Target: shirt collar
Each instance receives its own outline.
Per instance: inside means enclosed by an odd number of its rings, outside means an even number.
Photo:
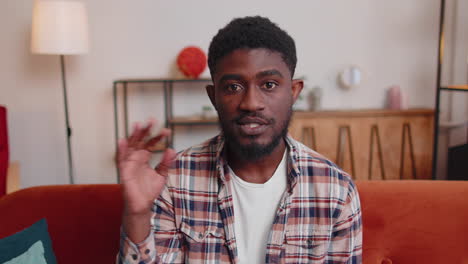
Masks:
[[[288,153],[287,160],[288,191],[291,192],[294,186],[297,181],[297,178],[300,174],[300,169],[299,162],[300,154],[298,142],[295,140],[288,134],[285,138]],[[226,155],[225,148],[225,139],[223,134],[221,133],[211,141],[212,147],[212,151],[215,153],[216,167],[217,174],[223,184],[230,180],[229,177]]]

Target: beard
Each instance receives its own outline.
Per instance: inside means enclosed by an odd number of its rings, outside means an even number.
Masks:
[[[253,141],[258,137],[256,136],[249,136],[248,138],[252,140],[252,143],[246,144],[241,144],[236,136],[229,128],[228,124],[224,121],[220,121],[220,126],[225,138],[225,142],[230,151],[233,151],[237,156],[244,160],[256,161],[271,154],[274,150],[279,144],[281,140],[285,138],[288,132],[288,129],[292,114],[292,108],[289,108],[287,113],[286,118],[282,123],[279,130],[273,134],[273,135],[269,143],[264,144],[260,144]],[[246,116],[257,117],[261,117],[265,119],[262,115],[258,114],[244,114],[234,120],[238,120]],[[270,119],[270,124],[273,125],[276,123],[276,119]],[[234,121],[226,121],[229,122],[236,122]]]

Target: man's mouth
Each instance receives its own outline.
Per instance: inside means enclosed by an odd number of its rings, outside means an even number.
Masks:
[[[262,134],[267,128],[270,122],[262,118],[254,117],[247,117],[240,119],[237,123],[240,129],[241,133],[242,134],[248,136],[254,136]]]
[[[248,127],[247,128],[251,129],[261,126],[260,124],[254,123],[249,123],[251,124],[247,124],[243,125]]]
[[[260,124],[256,123],[249,123],[245,124],[241,124],[239,127],[242,135],[251,136],[256,136],[261,134],[266,130],[267,126],[267,125]]]

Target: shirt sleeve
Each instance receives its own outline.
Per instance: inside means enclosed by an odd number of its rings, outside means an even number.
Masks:
[[[347,198],[345,203],[341,209],[340,215],[333,227],[330,245],[325,263],[362,264],[362,232],[361,209],[359,197],[356,187],[350,178],[349,182]]]
[[[184,263],[184,253],[182,250],[182,246],[179,232],[176,227],[173,203],[169,192],[166,186],[158,199],[154,203],[152,210],[153,214],[151,220],[151,232],[143,242],[137,244],[131,241],[121,227],[120,247],[116,263],[121,264],[133,264],[174,263]]]

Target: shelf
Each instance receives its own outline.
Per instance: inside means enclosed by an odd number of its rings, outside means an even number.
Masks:
[[[131,78],[129,79],[122,79],[114,81],[114,83],[161,83],[170,82],[174,83],[193,82],[210,82],[213,80],[205,78],[201,79],[172,79],[152,78]]]
[[[468,85],[452,85],[450,86],[443,87],[439,88],[442,90],[455,91],[468,91]]]
[[[194,116],[192,117],[175,117],[171,119],[168,120],[168,124],[173,126],[192,125],[214,125],[218,124],[218,117],[202,118],[199,116]]]

